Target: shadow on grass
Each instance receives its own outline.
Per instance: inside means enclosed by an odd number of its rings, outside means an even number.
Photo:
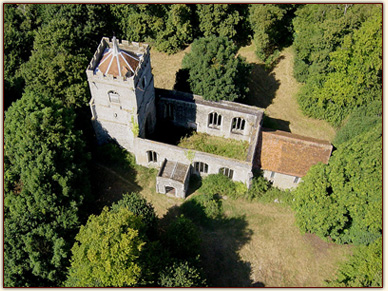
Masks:
[[[272,69],[267,69],[265,65],[261,64],[251,63],[252,69],[251,74],[249,78],[248,85],[249,91],[245,99],[239,100],[238,101],[245,104],[250,105],[256,106],[262,108],[267,108],[271,104],[280,85],[279,81],[275,79],[275,75]],[[280,61],[281,57],[276,61],[276,63]]]
[[[289,125],[291,124],[289,123],[291,122],[280,119],[270,117],[266,115],[264,115],[263,122],[262,126],[268,129],[276,130],[280,130],[288,132],[291,132]]]
[[[252,230],[248,229],[248,223],[245,216],[235,217],[227,217],[216,209],[222,209],[222,199],[214,200],[215,201],[207,205],[208,201],[203,204],[193,198],[198,196],[194,196],[183,203],[180,207],[176,206],[172,207],[160,221],[159,226],[167,226],[177,217],[182,214],[193,221],[197,225],[200,230],[202,242],[200,252],[201,262],[209,287],[259,287],[259,283],[263,286],[265,284],[258,282],[253,282],[250,277],[251,271],[251,264],[242,260],[239,254],[239,250],[247,243],[251,240]]]
[[[88,209],[87,209],[90,214],[100,214],[100,213],[104,206],[109,206],[121,199],[124,193],[139,192],[143,189],[136,183],[137,169],[134,158],[131,154],[114,143],[110,143],[99,146],[92,152],[91,175],[91,185],[92,201],[87,201]]]

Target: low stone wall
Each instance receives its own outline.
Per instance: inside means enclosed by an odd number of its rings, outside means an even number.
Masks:
[[[208,164],[208,174],[215,174],[219,173],[220,168],[228,168],[233,170],[233,180],[243,182],[248,187],[250,187],[252,176],[252,168],[251,164],[245,161],[241,161],[198,151],[185,149],[180,147],[141,138],[135,138],[134,145],[134,152],[137,164],[147,167],[151,167],[160,168],[165,158],[166,160],[177,161],[181,163],[193,165],[196,161]],[[148,160],[148,150],[157,153],[157,161],[153,162]]]

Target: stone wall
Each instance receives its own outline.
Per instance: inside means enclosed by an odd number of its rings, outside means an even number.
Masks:
[[[280,173],[264,170],[263,173],[264,178],[265,178],[273,183],[273,186],[277,187],[281,189],[289,189],[296,188],[301,181],[301,178]]]
[[[220,169],[221,168],[228,168],[234,170],[233,180],[243,182],[248,187],[250,186],[252,175],[252,167],[250,163],[244,161],[240,161],[207,153],[187,149],[167,144],[140,138],[135,138],[134,148],[134,152],[137,164],[148,167],[160,168],[164,160],[178,161],[185,164],[190,164],[192,165],[196,162],[202,162],[208,164],[208,173],[201,175],[218,174]],[[149,162],[148,157],[148,151],[153,151],[157,153],[157,162]]]

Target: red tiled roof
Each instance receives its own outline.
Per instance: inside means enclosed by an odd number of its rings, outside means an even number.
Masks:
[[[276,172],[299,177],[303,177],[307,173],[311,166],[316,164],[319,162],[328,163],[332,149],[332,145],[327,141],[302,136],[278,130],[274,131],[263,128],[260,134],[261,143],[260,164],[262,169]]]

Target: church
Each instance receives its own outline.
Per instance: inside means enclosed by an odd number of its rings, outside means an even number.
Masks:
[[[252,181],[254,169],[262,169],[265,178],[272,182],[274,186],[284,189],[295,188],[311,166],[319,162],[328,163],[332,150],[332,145],[328,142],[277,130],[266,129],[262,127],[264,110],[256,107],[228,101],[208,101],[197,95],[178,91],[155,88],[151,65],[150,50],[147,44],[103,37],[86,71],[91,95],[90,106],[92,114],[92,123],[99,144],[113,140],[135,156],[137,164],[159,169],[156,185],[156,192],[185,199],[191,175],[223,174],[234,181],[242,182],[249,188]],[[186,149],[163,141],[160,137],[178,129],[197,132],[247,142],[249,146],[245,160],[239,160],[195,150]]]

